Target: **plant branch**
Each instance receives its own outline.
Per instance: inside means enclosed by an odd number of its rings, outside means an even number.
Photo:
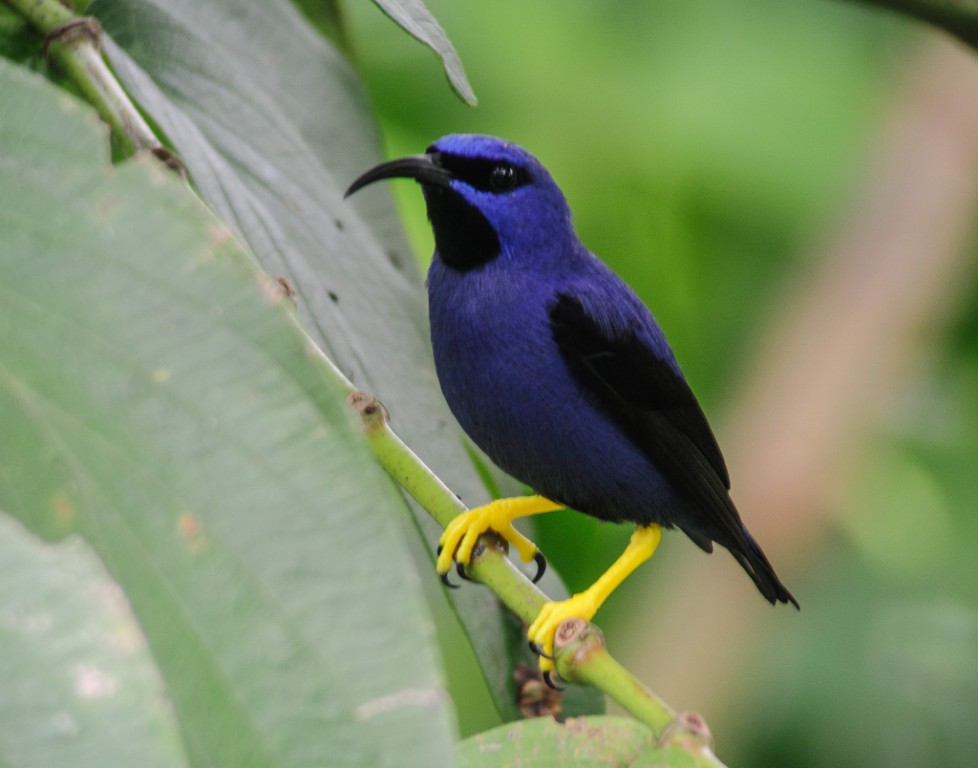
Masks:
[[[68,75],[111,128],[126,156],[148,151],[174,170],[183,171],[182,165],[172,152],[163,146],[123,89],[103,58],[101,50],[101,27],[93,17],[79,17],[55,0],[3,0],[21,14],[40,32],[45,35],[45,54],[51,59]]]
[[[712,751],[712,739],[701,718],[691,712],[678,716],[671,708],[647,689],[607,652],[600,629],[579,619],[571,619],[559,626],[555,641],[555,662],[561,677],[567,681],[593,685],[616,701],[640,721],[649,726],[659,745],[679,745],[695,756],[699,765],[720,766]],[[347,403],[361,419],[368,442],[379,464],[443,527],[466,508],[450,490],[391,429],[385,407],[370,394],[354,390],[342,374],[334,370],[348,392]],[[548,597],[509,561],[504,541],[493,535],[483,535],[466,570],[469,577],[488,587],[528,625],[536,618]]]

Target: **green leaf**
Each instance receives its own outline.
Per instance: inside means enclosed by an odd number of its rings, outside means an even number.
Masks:
[[[161,768],[188,765],[175,719],[167,705],[163,683],[123,594],[89,547],[76,538],[55,546],[42,543],[7,516],[0,514],[0,679],[4,680],[0,706],[0,764],[25,768],[64,765],[99,768],[108,764]]]
[[[375,4],[387,15],[413,37],[430,48],[441,58],[447,78],[459,97],[472,107],[476,106],[477,102],[474,92],[466,77],[461,61],[444,31],[421,0],[374,0]]]
[[[397,516],[403,505],[357,434],[325,360],[295,322],[284,294],[184,184],[149,161],[110,166],[105,135],[90,112],[39,77],[0,61],[0,228],[3,232],[0,293],[0,506],[49,539],[76,532],[89,542],[127,595],[163,676],[191,763],[197,765],[260,766],[322,765],[423,766],[451,764],[452,717],[432,648],[430,624]]]
[[[636,721],[624,718],[596,716],[569,719],[566,723],[559,723],[549,718],[537,718],[502,726],[463,741],[458,748],[461,768],[494,768],[501,765],[519,765],[525,768],[569,768],[573,767],[631,768],[692,768],[697,763],[691,754],[678,747],[655,747],[650,728]]]
[[[204,199],[248,244],[269,274],[286,277],[296,291],[300,321],[332,359],[359,388],[372,392],[389,407],[394,429],[468,505],[487,501],[486,490],[461,446],[462,438],[438,388],[429,345],[424,294],[417,265],[403,237],[388,191],[379,187],[360,193],[351,205],[342,194],[357,174],[379,161],[377,132],[356,76],[345,60],[283,0],[254,3],[246,0],[200,3],[195,0],[154,1],[100,0],[90,7],[112,38],[105,43],[115,69],[128,90],[169,137]],[[449,599],[464,623],[498,710],[506,720],[518,717],[513,677],[514,660],[527,652],[520,625],[508,619],[489,590],[473,587],[454,591]],[[594,712],[603,706],[601,696],[579,689],[568,692],[567,712]],[[423,511],[415,510],[427,550],[432,553],[440,531]],[[567,595],[558,579],[550,573],[542,586],[554,597]],[[424,562],[423,578],[433,578],[433,562]]]

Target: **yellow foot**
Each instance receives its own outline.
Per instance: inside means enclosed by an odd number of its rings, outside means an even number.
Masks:
[[[653,554],[661,539],[661,526],[654,525],[636,527],[624,552],[601,577],[585,590],[563,601],[546,602],[528,630],[528,640],[539,656],[539,664],[545,680],[553,687],[551,675],[555,668],[554,659],[554,637],[557,629],[567,619],[578,618],[589,622],[606,599],[634,569]]]
[[[539,656],[539,668],[549,680],[549,674],[554,671],[554,637],[559,626],[568,619],[577,618],[590,622],[601,604],[596,602],[590,589],[562,601],[550,601],[544,604],[540,612],[528,629],[527,636],[532,648]]]
[[[542,576],[545,562],[536,545],[520,533],[511,523],[515,518],[561,509],[560,505],[541,496],[529,496],[497,500],[486,505],[470,510],[455,517],[446,528],[439,541],[436,569],[444,582],[448,584],[446,576],[450,569],[453,560],[463,567],[468,565],[479,536],[490,529],[512,545],[525,563],[536,559],[538,570],[534,582]]]

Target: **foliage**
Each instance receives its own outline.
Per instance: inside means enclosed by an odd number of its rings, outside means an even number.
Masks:
[[[7,114],[2,124],[4,232],[3,393],[3,508],[45,539],[82,536],[123,590],[159,670],[103,668],[97,655],[75,648],[70,667],[117,680],[118,696],[150,673],[162,675],[175,719],[191,764],[272,765],[311,763],[331,754],[340,764],[447,764],[452,718],[429,637],[427,614],[395,514],[400,502],[353,430],[341,396],[323,375],[324,362],[294,321],[280,285],[260,272],[232,235],[177,179],[145,160],[109,167],[105,134],[76,102],[5,63],[1,65]],[[88,616],[65,612],[56,616],[72,632],[83,633]],[[81,764],[87,744],[68,741],[62,763]],[[50,693],[42,686],[30,686],[36,699],[21,705],[42,707]],[[14,631],[3,632],[7,642],[25,642]],[[39,672],[48,663],[39,653],[33,663]]]

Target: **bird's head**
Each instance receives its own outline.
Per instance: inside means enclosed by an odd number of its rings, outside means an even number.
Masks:
[[[349,188],[348,195],[375,181],[392,178],[413,178],[421,184],[439,255],[447,266],[460,270],[467,270],[493,260],[503,254],[521,254],[559,245],[561,240],[574,237],[570,211],[562,193],[548,172],[536,158],[518,145],[491,136],[455,134],[443,137],[429,146],[425,154],[406,157],[381,164],[361,175]]]

